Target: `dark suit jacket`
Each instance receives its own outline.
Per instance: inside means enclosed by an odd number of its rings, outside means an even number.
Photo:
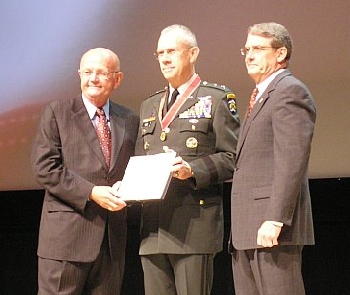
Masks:
[[[237,150],[236,166],[233,178],[231,209],[233,246],[237,249],[250,249],[258,247],[256,242],[257,232],[262,223],[267,220],[285,223],[279,238],[279,243],[283,245],[305,245],[314,243],[314,237],[310,197],[308,185],[307,171],[316,114],[313,98],[305,86],[291,74],[288,69],[277,76],[270,84],[255,105],[249,118],[243,123],[238,143]]]
[[[202,83],[186,101],[176,115],[175,119],[169,126],[170,130],[165,141],[160,140],[161,129],[158,114],[161,99],[164,95],[164,91],[157,93],[144,101],[141,107],[140,128],[136,149],[137,155],[162,153],[164,145],[176,151],[190,165],[196,177],[185,180],[172,179],[165,200],[145,202],[143,206],[140,254],[169,253],[175,254],[182,253],[214,253],[220,251],[222,247],[223,231],[222,190],[222,182],[232,178],[239,125],[238,115],[235,108],[231,90],[210,84]],[[187,110],[193,110],[195,105],[205,96],[212,101],[211,118],[180,118],[180,114],[185,114]],[[231,113],[227,105],[231,104]],[[156,116],[155,120],[148,120]],[[197,142],[197,146],[191,144]],[[146,173],[152,173],[151,169]]]
[[[112,139],[112,152],[110,168],[108,172],[97,136],[81,97],[73,99],[54,101],[45,107],[39,127],[33,150],[33,167],[38,183],[45,188],[45,194],[42,211],[39,236],[38,255],[43,258],[72,261],[87,262],[93,261],[98,255],[107,224],[109,241],[112,257],[116,258],[124,255],[126,236],[125,210],[111,213],[96,204],[88,199],[92,189],[96,185],[111,185],[122,178],[129,158],[133,153],[138,129],[138,116],[129,110],[110,101],[110,120]]]

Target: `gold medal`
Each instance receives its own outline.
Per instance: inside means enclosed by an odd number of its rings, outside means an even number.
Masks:
[[[145,142],[144,145],[144,150],[148,150],[150,145],[149,142]]]
[[[186,142],[186,147],[193,149],[197,147],[198,146],[198,142],[196,138],[192,137],[191,137],[187,139]]]
[[[160,140],[163,141],[167,140],[166,139],[166,132],[164,131],[162,131],[160,136]]]
[[[161,133],[160,137],[161,141],[165,141],[167,136],[168,135],[166,134],[170,132],[170,128],[166,127]]]

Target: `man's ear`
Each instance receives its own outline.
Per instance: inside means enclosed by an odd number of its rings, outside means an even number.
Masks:
[[[283,47],[279,48],[277,50],[277,61],[280,63],[284,62],[286,58],[287,54],[287,48]]]
[[[190,49],[190,61],[191,63],[195,63],[200,51],[198,47],[193,47],[191,48]]]
[[[115,73],[114,82],[114,89],[118,87],[121,83],[122,79],[123,81],[123,76],[124,76],[123,72],[122,72],[118,71],[120,72]]]

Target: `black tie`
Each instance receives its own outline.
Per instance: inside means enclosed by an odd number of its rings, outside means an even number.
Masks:
[[[168,108],[168,111],[175,102],[176,98],[177,97],[179,93],[177,89],[175,89],[172,94],[170,101],[168,104],[167,110]]]

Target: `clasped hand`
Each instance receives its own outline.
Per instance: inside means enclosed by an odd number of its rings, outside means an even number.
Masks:
[[[172,168],[173,177],[180,179],[180,180],[184,180],[191,177],[192,175],[192,171],[190,165],[179,156],[177,156],[176,158],[175,156],[174,162]]]
[[[97,186],[93,187],[90,197],[90,201],[91,200],[95,202],[102,207],[110,211],[118,211],[124,208],[127,204],[119,197],[118,196],[118,188],[120,184],[120,182],[111,187],[109,186]]]
[[[192,170],[188,162],[184,161],[181,156],[176,156],[174,160],[173,165],[171,170],[173,177],[182,180],[184,180],[193,176]],[[176,153],[175,152],[174,150],[169,148],[166,146],[163,147],[164,152],[172,153]]]

